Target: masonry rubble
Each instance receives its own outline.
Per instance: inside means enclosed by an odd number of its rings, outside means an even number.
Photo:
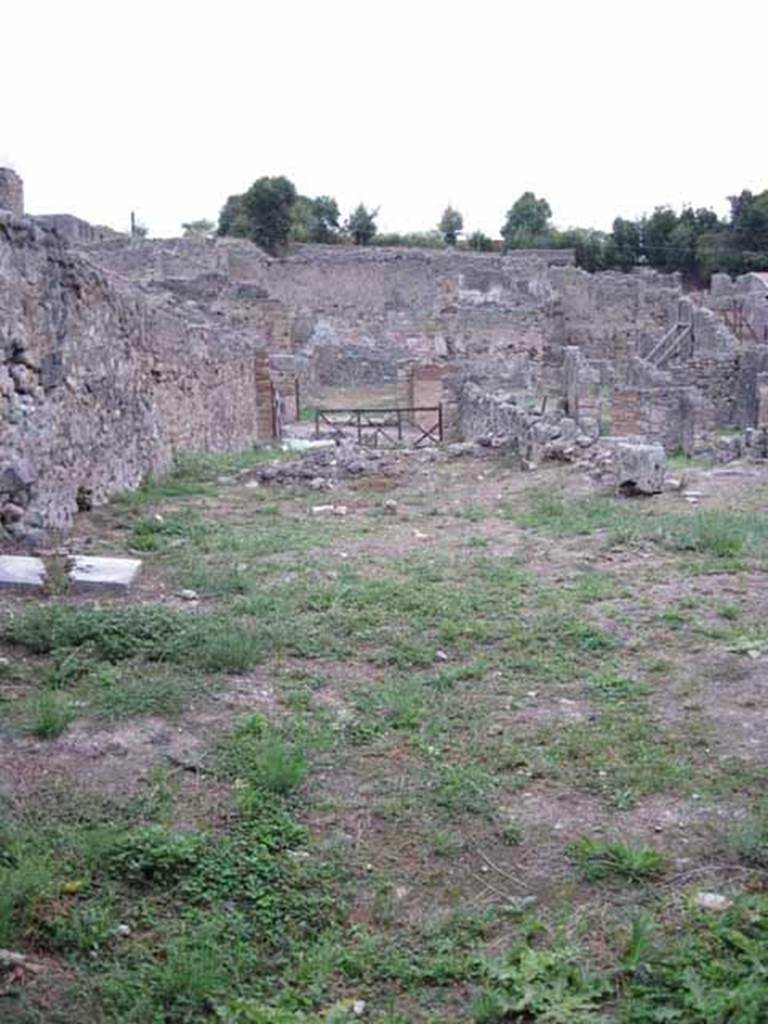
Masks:
[[[65,215],[25,216],[19,175],[0,169],[0,456],[0,538],[39,541],[47,530],[67,529],[76,513],[169,468],[178,451],[237,449],[269,440],[300,413],[301,394],[324,385],[387,385],[396,392],[398,406],[441,407],[447,444],[480,441],[510,447],[529,467],[547,459],[591,463],[606,436],[636,436],[645,443],[727,459],[734,457],[765,458],[768,421],[768,276],[753,274],[735,280],[715,274],[710,291],[685,295],[679,277],[646,270],[589,274],[575,267],[570,252],[523,251],[506,254],[303,245],[277,260],[243,239],[132,239]],[[322,466],[307,481],[331,479]],[[419,413],[415,425],[423,429],[429,413]],[[347,459],[341,473],[363,457]],[[301,475],[313,468],[301,458]],[[275,467],[274,480],[290,473]]]

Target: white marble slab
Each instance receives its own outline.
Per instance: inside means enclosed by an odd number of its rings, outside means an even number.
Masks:
[[[141,560],[124,558],[77,556],[69,575],[71,593],[100,592],[124,593],[128,591],[135,579],[141,567]]]
[[[0,555],[0,589],[9,589],[32,590],[44,588],[46,583],[46,570],[43,561],[37,557],[8,555]]]

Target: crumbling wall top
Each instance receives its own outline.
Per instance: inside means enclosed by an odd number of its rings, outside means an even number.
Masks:
[[[9,210],[14,217],[22,217],[24,213],[23,182],[20,176],[12,169],[0,167],[0,210]]]

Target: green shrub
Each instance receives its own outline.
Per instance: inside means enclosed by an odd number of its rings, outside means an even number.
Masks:
[[[149,660],[192,665],[208,671],[242,672],[260,660],[265,652],[265,642],[252,626],[249,631],[229,617],[221,615],[195,615],[156,605],[132,606],[120,608],[78,608],[60,605],[42,605],[29,607],[9,621],[3,631],[3,638],[36,653],[59,653],[83,650],[92,656],[107,662],[116,662],[142,656]]]
[[[535,948],[526,944],[518,944],[503,959],[487,962],[484,972],[484,988],[472,1007],[472,1020],[477,1024],[494,1024],[507,1021],[534,1021],[543,1024],[596,1024],[605,1020],[597,1011],[611,988],[606,978],[591,971],[585,966],[577,949],[573,946],[563,945],[549,949]]]
[[[596,881],[611,877],[624,878],[633,882],[656,877],[663,871],[665,861],[663,855],[657,851],[646,847],[634,847],[621,843],[613,843],[583,835],[567,847],[567,855],[576,864],[587,881]]]
[[[172,883],[190,872],[198,865],[206,838],[196,833],[174,832],[159,826],[149,826],[126,833],[117,839],[105,852],[105,863],[110,873],[135,883]]]

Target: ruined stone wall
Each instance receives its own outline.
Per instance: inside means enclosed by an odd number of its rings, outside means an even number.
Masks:
[[[610,361],[616,380],[621,380],[631,359],[637,355],[643,355],[663,334],[674,321],[676,305],[683,292],[679,275],[667,275],[648,270],[637,270],[626,274],[612,271],[590,274],[576,268],[553,268],[550,273],[551,284],[556,296],[551,308],[551,325],[544,358],[548,365],[562,366],[566,346],[578,346],[587,359]]]
[[[425,363],[465,356],[481,359],[519,356],[540,361],[545,343],[548,306],[554,296],[548,278],[551,264],[572,261],[572,253],[521,252],[505,256],[442,251],[319,246],[302,246],[284,259],[271,259],[247,242],[229,239],[178,239],[112,242],[84,247],[88,258],[112,272],[152,290],[171,292],[181,301],[196,302],[240,329],[259,333],[269,348],[306,355],[311,378],[322,384],[347,385],[389,383],[396,378],[398,362],[406,357]]]
[[[0,167],[0,210],[8,211],[17,218],[23,216],[24,210],[23,181],[12,169]]]
[[[59,237],[30,220],[0,215],[0,527],[7,536],[33,535],[39,527],[67,527],[80,502],[103,501],[111,494],[136,486],[146,474],[167,471],[177,450],[236,449],[248,446],[258,437],[254,357],[256,345],[238,336],[213,332],[208,324],[180,316],[176,309],[128,287],[122,288],[98,269],[67,249]]]

